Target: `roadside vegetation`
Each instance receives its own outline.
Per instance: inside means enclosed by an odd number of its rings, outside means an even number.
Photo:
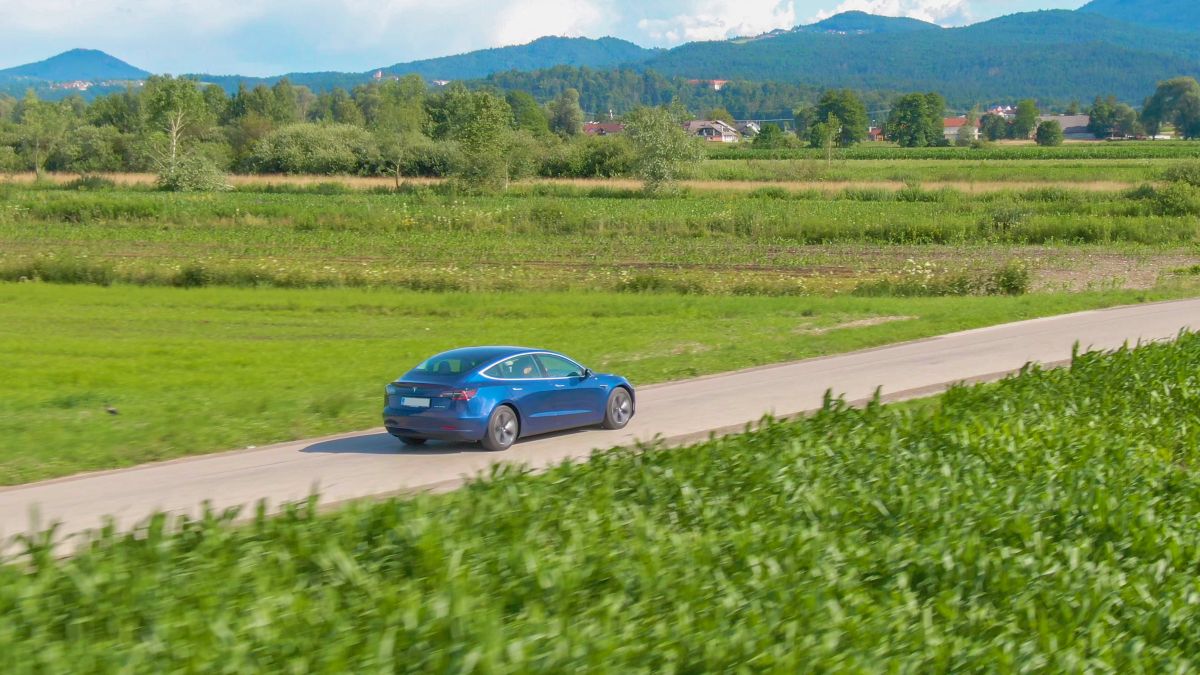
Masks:
[[[1187,334],[1178,341],[1107,355],[1081,354],[1069,369],[1025,372],[998,384],[955,389],[927,405],[850,409],[833,400],[816,416],[672,451],[620,450],[535,475],[507,467],[454,493],[363,504],[320,515],[312,503],[233,527],[227,513],[171,525],[161,516],[133,536],[105,533],[72,559],[54,560],[48,534],[28,540],[26,565],[0,566],[0,667],[7,672],[58,670],[136,670],[499,672],[590,670],[685,672],[721,670],[938,671],[999,670],[1185,672],[1195,669],[1200,637],[1195,568],[1200,551],[1195,524],[1200,516],[1200,338]]]

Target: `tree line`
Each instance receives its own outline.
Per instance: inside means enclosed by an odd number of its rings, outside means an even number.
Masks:
[[[636,108],[621,116],[630,132],[614,137],[585,137],[582,93],[572,87],[561,88],[543,102],[527,91],[457,85],[431,88],[416,75],[317,94],[283,80],[272,86],[243,87],[231,95],[217,85],[203,86],[191,79],[154,76],[141,86],[86,102],[79,97],[47,102],[30,93],[20,100],[0,96],[0,171],[71,172],[143,171],[156,173],[164,189],[208,189],[222,184],[224,172],[381,175],[455,177],[472,186],[501,189],[511,180],[532,176],[602,177],[639,174],[653,186],[668,182],[680,163],[696,156],[698,144],[677,127],[692,116],[679,98]],[[1156,134],[1169,125],[1185,138],[1200,138],[1200,84],[1190,77],[1161,82],[1140,113],[1111,97],[1097,97],[1089,110],[1092,132],[1098,137]],[[794,134],[768,124],[754,140],[753,147],[775,148],[803,144],[830,150],[865,141],[872,119],[863,96],[848,89],[825,91],[814,104],[793,109]],[[917,147],[949,143],[943,129],[946,101],[937,93],[913,93],[896,97],[883,124],[889,138],[902,146]],[[1035,137],[1044,144],[1061,143],[1062,129],[1049,122],[1039,126],[1035,101],[1021,101],[1013,118],[969,113],[967,128],[979,126],[984,140]],[[728,108],[718,105],[705,112],[709,119],[734,120]],[[666,134],[664,120],[672,120],[678,133]]]

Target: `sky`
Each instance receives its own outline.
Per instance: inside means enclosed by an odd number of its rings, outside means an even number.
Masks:
[[[892,16],[909,16],[949,26],[962,25],[1020,11],[1078,8],[1085,0],[435,0],[103,0],[0,0],[0,69],[42,59],[75,47],[100,49],[146,70],[176,74],[188,72],[266,76],[288,72],[330,70],[359,72],[396,63],[530,41],[544,35],[600,37],[610,34],[648,47],[671,47],[687,41],[723,39],[809,23],[842,11],[857,10]]]

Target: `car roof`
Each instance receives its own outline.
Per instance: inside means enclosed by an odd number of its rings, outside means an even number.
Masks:
[[[458,358],[478,362],[492,362],[520,354],[531,352],[545,352],[549,350],[514,346],[476,346],[456,349],[441,353],[438,357]]]

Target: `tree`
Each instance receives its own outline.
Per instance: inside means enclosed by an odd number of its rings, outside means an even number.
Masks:
[[[1039,111],[1035,101],[1031,99],[1026,99],[1018,102],[1016,114],[1011,126],[1013,137],[1019,139],[1028,139],[1033,133],[1037,127],[1039,115]]]
[[[688,163],[701,161],[704,154],[703,149],[695,139],[689,136],[683,128],[679,113],[663,107],[641,107],[625,116],[626,135],[634,150],[636,172],[643,181],[647,192],[658,192],[677,178],[683,166]]]
[[[1187,77],[1179,77],[1160,83],[1154,95],[1146,101],[1142,114],[1142,122],[1150,135],[1157,135],[1165,124],[1173,125],[1178,134],[1187,139],[1200,138],[1200,85],[1195,78]]]
[[[454,171],[454,176],[471,188],[482,190],[507,189],[509,177],[506,152],[511,142],[512,126],[512,111],[504,99],[488,91],[471,91],[459,83],[454,83],[441,96],[435,97],[428,102],[433,137],[454,141],[460,149],[461,161]]]
[[[513,117],[513,126],[515,130],[524,130],[536,137],[541,138],[547,136],[550,132],[549,122],[546,112],[532,95],[524,91],[510,91],[504,96],[512,111]]]
[[[551,130],[563,137],[570,137],[579,135],[583,131],[584,115],[579,103],[580,96],[579,91],[573,88],[568,88],[549,104],[549,124]]]
[[[849,147],[866,139],[869,125],[869,119],[865,106],[856,94],[848,89],[826,91],[816,108],[815,119],[827,122],[831,116],[839,120],[839,131],[835,142],[842,147]]]
[[[193,80],[163,76],[152,76],[147,81],[143,91],[145,111],[151,126],[165,133],[167,145],[162,161],[164,171],[169,172],[176,170],[184,142],[199,135],[209,128],[212,122],[204,99]]]
[[[989,113],[982,116],[980,123],[982,136],[989,141],[997,141],[1008,137],[1009,133],[1009,124],[1005,116]]]
[[[1064,140],[1064,133],[1061,124],[1056,120],[1048,120],[1040,123],[1036,130],[1035,137],[1036,143],[1040,146],[1058,146],[1062,144]]]
[[[32,166],[38,179],[42,177],[46,161],[65,141],[73,125],[74,120],[70,110],[63,102],[40,101],[31,90],[19,106],[18,140],[27,159]]]
[[[1144,132],[1136,112],[1131,106],[1117,100],[1115,96],[1110,96],[1105,98],[1097,97],[1088,112],[1089,118],[1088,130],[1097,138],[1122,137],[1138,135]]]
[[[827,164],[831,163],[833,150],[843,131],[842,121],[835,115],[829,114],[823,122],[813,125],[810,131],[810,145],[815,148],[824,148],[826,153]]]
[[[977,107],[969,111],[965,119],[963,126],[959,128],[956,134],[956,144],[962,146],[969,145],[974,141],[978,139],[979,117],[979,111]]]
[[[754,138],[752,142],[752,147],[756,149],[778,149],[791,147],[793,143],[791,138],[777,125],[772,123],[768,123],[763,125],[759,133]]]
[[[926,147],[940,144],[944,138],[943,129],[944,101],[939,94],[910,93],[901,97],[894,102],[885,126],[887,136],[903,147]]]
[[[1079,115],[1081,111],[1081,107],[1079,101],[1073,100],[1068,106],[1065,111],[1065,115],[1072,116]]]
[[[711,120],[718,120],[732,125],[735,123],[735,119],[728,109],[723,106],[718,106],[709,110],[706,114],[706,119]]]

